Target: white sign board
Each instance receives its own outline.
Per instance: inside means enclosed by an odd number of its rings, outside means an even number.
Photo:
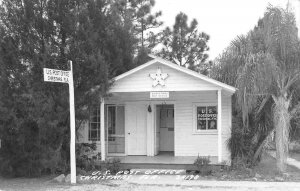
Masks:
[[[69,81],[70,75],[70,71],[57,70],[55,69],[44,68],[44,81],[53,82],[69,83],[70,79]]]
[[[169,92],[150,92],[150,98],[155,99],[157,99],[162,98],[160,99],[165,98],[169,98]]]

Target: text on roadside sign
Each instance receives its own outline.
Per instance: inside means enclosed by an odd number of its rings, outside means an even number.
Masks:
[[[70,71],[66,71],[53,69],[44,68],[44,81],[54,82],[69,83]]]

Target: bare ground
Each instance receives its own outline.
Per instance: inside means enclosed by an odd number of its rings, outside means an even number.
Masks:
[[[137,176],[127,181],[123,180],[106,181],[102,181],[95,183],[84,182],[76,185],[72,185],[67,183],[54,183],[52,180],[54,176],[49,176],[38,178],[16,178],[12,179],[0,178],[0,191],[22,190],[27,191],[48,191],[52,190],[59,191],[98,191],[119,191],[128,190],[139,191],[148,190],[152,191],[165,190],[210,190],[217,191],[221,190],[244,191],[252,190],[275,191],[287,191],[300,190],[300,170],[289,166],[288,169],[289,178],[283,180],[286,182],[275,182],[274,177],[278,176],[276,173],[275,159],[269,156],[265,156],[261,162],[254,170],[254,174],[259,174],[261,178],[256,179],[240,177],[238,173],[233,175],[229,173],[229,178],[221,181],[220,177],[213,176],[200,178],[199,180],[178,180],[173,176],[162,176],[161,178],[152,180],[141,179]]]
[[[51,177],[43,177],[45,178],[32,179],[24,178],[12,179],[8,179],[0,178],[0,190],[3,191],[20,190],[29,191],[51,191],[49,190],[58,191],[101,191],[123,191],[128,190],[139,191],[148,190],[152,191],[165,190],[172,190],[176,191],[183,190],[208,190],[217,191],[221,190],[244,191],[262,190],[265,191],[286,191],[290,190],[293,191],[300,190],[300,183],[289,183],[283,182],[279,183],[275,183],[267,182],[269,183],[257,182],[244,182],[222,181],[185,181],[183,185],[182,182],[175,182],[171,180],[166,177],[166,180],[158,181],[149,181],[151,182],[135,180],[131,182],[121,181],[110,182],[106,181],[92,184],[83,184],[71,185],[66,183],[62,184],[54,183],[48,181],[51,180]]]

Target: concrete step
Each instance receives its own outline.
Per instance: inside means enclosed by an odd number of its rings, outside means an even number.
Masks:
[[[169,170],[191,170],[191,171],[199,169],[193,164],[167,164],[149,163],[120,163],[121,169],[150,169],[154,170],[158,169]],[[214,171],[215,170],[219,169],[223,166],[221,165],[210,165]]]

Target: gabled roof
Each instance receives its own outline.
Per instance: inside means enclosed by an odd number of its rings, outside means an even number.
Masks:
[[[218,81],[208,77],[204,75],[186,68],[178,65],[159,57],[152,55],[148,55],[154,59],[147,62],[120,75],[115,77],[115,78],[112,80],[117,81],[128,76],[149,66],[158,62],[169,67],[182,72],[200,79],[212,84],[216,85],[232,93],[234,93],[237,89],[234,87]]]

